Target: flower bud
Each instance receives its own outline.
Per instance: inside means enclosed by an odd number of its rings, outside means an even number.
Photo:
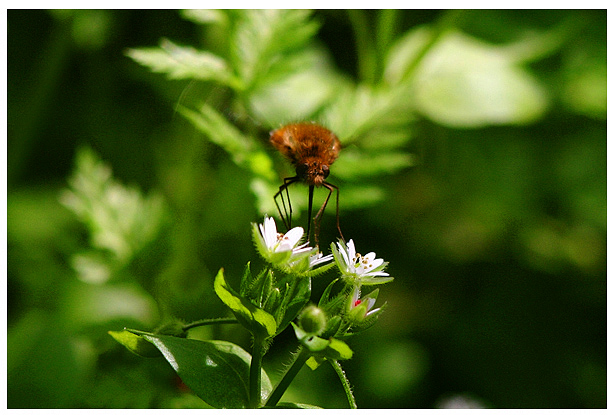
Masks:
[[[325,329],[327,324],[326,316],[324,311],[318,307],[314,305],[309,305],[301,312],[298,319],[299,327],[307,333],[318,335],[322,333]]]

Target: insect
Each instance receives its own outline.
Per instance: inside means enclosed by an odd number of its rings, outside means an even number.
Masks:
[[[311,220],[314,220],[314,241],[317,248],[321,217],[333,191],[336,190],[336,223],[338,231],[342,237],[339,221],[339,191],[338,187],[326,181],[330,171],[330,167],[338,157],[341,146],[339,139],[329,130],[315,123],[292,123],[270,132],[270,143],[294,165],[296,176],[285,178],[278,191],[274,196],[274,200],[285,225],[290,229],[292,210],[288,190],[289,186],[296,182],[305,182],[309,187],[307,236],[310,241]],[[315,187],[325,187],[329,192],[323,204],[316,214],[312,219],[313,195]],[[280,197],[284,211],[283,213],[278,202]],[[286,202],[285,197],[282,192],[286,192]],[[287,212],[287,202],[289,207]]]

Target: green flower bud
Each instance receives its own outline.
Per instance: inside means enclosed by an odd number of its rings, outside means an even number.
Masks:
[[[309,305],[301,312],[298,319],[299,327],[307,333],[318,335],[322,333],[325,329],[327,324],[327,319],[324,311],[318,307],[314,305]]]

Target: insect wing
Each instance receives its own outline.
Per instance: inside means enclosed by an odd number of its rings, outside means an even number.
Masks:
[[[274,131],[270,133],[270,143],[284,156],[289,159],[293,161],[297,160],[296,154],[297,152],[297,144],[293,137],[293,134],[289,131],[288,127],[284,127]]]

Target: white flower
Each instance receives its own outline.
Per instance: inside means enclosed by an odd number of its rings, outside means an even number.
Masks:
[[[259,228],[261,236],[267,250],[273,253],[278,252],[282,252],[297,249],[306,249],[303,248],[306,244],[296,248],[297,243],[301,240],[304,230],[300,227],[296,227],[288,231],[286,234],[278,233],[274,219],[266,216],[263,224],[259,224]]]
[[[312,268],[316,266],[317,265],[331,261],[333,259],[333,255],[329,254],[325,256],[320,252],[318,252],[315,254],[310,256],[309,263],[309,267]]]
[[[384,270],[388,263],[381,258],[377,258],[375,253],[371,252],[363,256],[356,252],[352,238],[345,246],[340,242],[337,243],[337,247],[332,243],[332,251],[335,261],[343,275],[350,278],[360,285],[371,285],[382,284],[394,280]]]
[[[286,234],[278,233],[274,219],[266,216],[263,224],[253,224],[253,238],[260,254],[269,262],[287,271],[302,274],[319,265],[332,260],[332,255],[323,256],[317,249],[308,246],[308,243],[299,244],[304,232],[303,228],[297,227],[290,230]]]

